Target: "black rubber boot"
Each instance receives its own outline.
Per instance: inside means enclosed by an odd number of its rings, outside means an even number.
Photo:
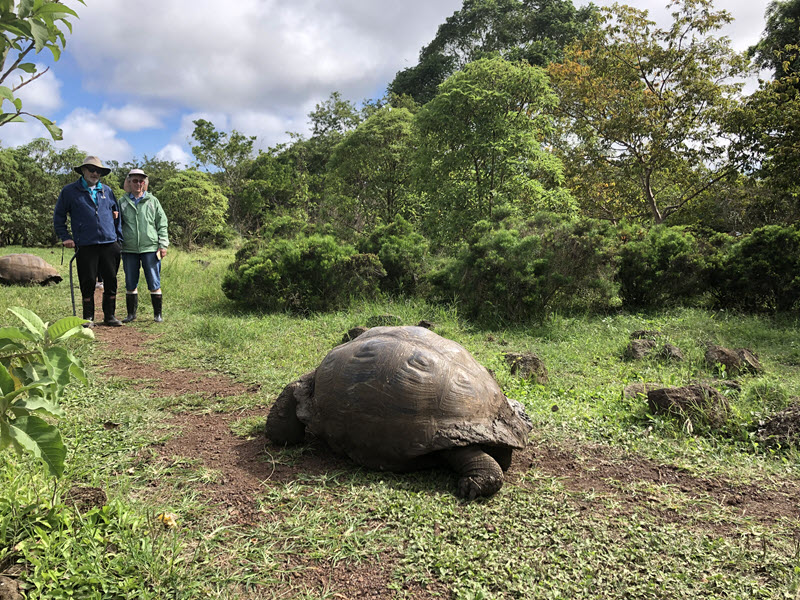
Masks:
[[[104,325],[108,326],[117,327],[121,326],[122,322],[115,316],[116,299],[103,297],[103,301]]]
[[[127,316],[121,320],[124,324],[132,321],[136,319],[138,306],[138,294],[133,294],[127,293],[126,298]]]
[[[84,327],[93,328],[94,326],[94,313],[95,311],[94,298],[84,298],[83,301],[83,307],[82,318],[90,322],[84,324]]]
[[[153,307],[154,315],[154,322],[163,322],[162,313],[162,294],[151,294],[151,299]]]

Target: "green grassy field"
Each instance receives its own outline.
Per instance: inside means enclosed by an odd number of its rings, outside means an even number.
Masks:
[[[69,450],[64,478],[53,481],[34,459],[0,450],[0,574],[19,584],[27,598],[647,598],[800,598],[800,468],[796,448],[763,447],[754,434],[759,423],[800,396],[800,319],[689,310],[598,316],[553,316],[541,324],[485,330],[462,320],[456,310],[412,301],[358,305],[350,311],[301,317],[244,311],[225,300],[219,285],[233,251],[186,253],[173,249],[163,263],[164,324],[152,324],[146,303],[133,327],[148,337],[144,356],[122,356],[111,346],[79,341],[71,347],[89,368],[91,386],[70,385],[64,403],[67,416],[59,425]],[[324,462],[324,448],[264,449],[262,462],[285,469],[292,477],[264,480],[252,493],[260,518],[244,524],[208,504],[204,486],[226,480],[226,474],[190,456],[156,461],[157,448],[182,434],[169,420],[175,415],[231,417],[230,433],[243,443],[258,444],[264,425],[260,415],[286,384],[316,366],[347,330],[380,313],[396,315],[407,325],[430,319],[437,333],[460,343],[494,373],[505,393],[524,404],[534,423],[531,446],[514,462],[506,486],[492,498],[467,503],[455,497],[455,475],[444,471],[398,474],[370,472],[346,461]],[[677,385],[715,377],[703,358],[707,342],[756,351],[765,372],[738,378],[741,390],[725,389],[733,412],[725,429],[714,432],[648,413],[646,399],[623,397],[622,389],[633,381]],[[157,360],[160,368],[228,377],[248,392],[219,398],[194,392],[166,397],[114,374],[108,359]],[[26,306],[49,322],[72,313],[66,260],[60,265],[61,250],[2,248],[0,254],[25,251],[40,255],[62,271],[65,281],[53,287],[0,287],[0,326],[17,325],[7,307]],[[623,358],[632,331],[656,330],[687,357],[680,363]],[[505,351],[534,352],[549,370],[549,384],[538,385],[512,376],[502,357]],[[68,492],[76,486],[102,489],[106,504],[78,511]],[[155,516],[163,512],[173,513],[179,526],[167,529]]]

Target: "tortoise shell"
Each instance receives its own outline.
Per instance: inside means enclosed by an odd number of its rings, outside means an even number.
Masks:
[[[62,279],[57,270],[43,259],[35,255],[24,253],[11,254],[0,257],[0,283],[7,284],[39,284],[60,283]]]
[[[330,351],[313,374],[313,387],[308,394],[297,394],[297,416],[310,432],[324,439],[335,450],[370,468],[398,471],[417,468],[420,459],[436,451],[478,444],[492,454],[492,449],[509,449],[525,447],[531,425],[520,404],[506,398],[490,373],[482,366],[458,343],[444,338],[423,327],[406,326],[402,327],[375,327]]]

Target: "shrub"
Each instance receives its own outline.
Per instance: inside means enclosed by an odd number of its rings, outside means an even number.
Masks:
[[[288,310],[299,312],[331,310],[345,306],[353,296],[372,298],[379,294],[378,281],[386,273],[381,269],[377,258],[357,254],[352,246],[341,244],[332,236],[316,234],[308,235],[300,234],[291,239],[280,238],[269,241],[263,240],[248,246],[246,252],[240,251],[221,284],[225,295],[230,299],[271,311]]]
[[[412,225],[401,216],[397,216],[392,223],[379,226],[365,239],[358,244],[359,250],[364,253],[376,255],[386,273],[386,277],[381,280],[381,288],[388,292],[414,292],[424,268],[424,262],[428,252],[429,245],[427,240],[419,233],[415,231]]]
[[[477,224],[467,245],[456,258],[441,260],[427,279],[431,286],[433,299],[456,299],[471,318],[518,321],[541,318],[554,307],[571,308],[599,303],[608,304],[613,293],[611,279],[613,272],[609,258],[613,240],[613,232],[610,227],[595,221],[573,221],[552,215],[542,214],[524,224],[509,218],[496,225],[483,221]]]
[[[785,227],[773,225],[757,229],[733,245],[722,267],[721,278],[724,286],[724,302],[728,305],[751,310],[766,310],[788,311],[800,304],[800,230],[796,227]]]
[[[658,225],[652,228],[640,236],[624,234],[633,238],[620,248],[617,275],[623,304],[630,307],[643,308],[688,304],[707,290],[706,267],[697,241],[692,234],[679,227],[670,227]]]

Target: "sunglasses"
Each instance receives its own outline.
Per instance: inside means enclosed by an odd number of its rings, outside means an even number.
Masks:
[[[102,172],[101,171],[101,170],[96,167],[92,166],[85,166],[84,169],[90,173],[95,174]]]

